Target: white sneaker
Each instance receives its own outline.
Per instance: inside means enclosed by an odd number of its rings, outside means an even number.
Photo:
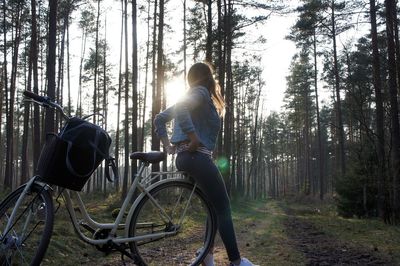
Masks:
[[[251,262],[246,258],[241,258],[240,264],[233,264],[231,261],[230,265],[233,266],[258,266],[260,265],[256,265]]]
[[[204,259],[202,263],[203,266],[212,266],[216,265],[214,263],[214,258],[212,253],[208,253]],[[205,249],[203,248],[199,248],[201,249],[197,250],[196,255],[197,256],[201,255],[199,254]]]

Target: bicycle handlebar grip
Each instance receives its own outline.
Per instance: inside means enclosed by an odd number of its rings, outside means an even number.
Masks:
[[[47,98],[36,94],[30,91],[24,91],[23,94],[25,96],[39,102],[43,103],[47,102]]]

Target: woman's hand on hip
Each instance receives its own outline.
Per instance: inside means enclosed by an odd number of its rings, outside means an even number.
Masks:
[[[175,146],[171,145],[170,141],[169,141],[168,137],[162,137],[161,140],[162,143],[164,148],[164,152],[166,152],[168,154],[175,154]]]
[[[176,147],[172,145],[170,145],[165,147],[164,148],[166,153],[172,155],[170,154],[175,154],[176,150]]]
[[[190,140],[190,141],[188,145],[188,151],[191,152],[195,152],[198,148],[200,145],[200,141],[195,132],[190,132],[189,134],[188,132],[188,136]]]

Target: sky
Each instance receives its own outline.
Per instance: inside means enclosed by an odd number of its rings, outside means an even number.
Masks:
[[[296,48],[294,42],[285,39],[285,36],[289,34],[291,26],[295,23],[296,17],[295,15],[273,15],[267,23],[263,26],[267,43],[267,47],[263,56],[262,62],[264,67],[263,76],[266,82],[266,102],[267,112],[274,111],[279,112],[283,102],[284,92],[286,89],[286,78],[289,74],[289,69],[293,55],[296,53]]]

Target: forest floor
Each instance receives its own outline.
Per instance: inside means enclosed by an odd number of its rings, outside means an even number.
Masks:
[[[400,227],[389,226],[376,219],[345,219],[336,215],[335,206],[331,203],[321,203],[311,200],[296,200],[289,201],[278,201],[272,200],[254,201],[242,200],[232,202],[233,217],[238,241],[242,255],[259,265],[400,265]],[[93,247],[84,243],[77,238],[69,222],[67,214],[63,207],[56,215],[55,230],[48,250],[43,265],[120,265],[124,265],[118,254],[104,255]],[[102,216],[109,216],[116,200],[115,196],[110,196],[105,200],[98,201],[100,196],[92,196],[89,200],[89,209]],[[228,260],[221,241],[218,237],[214,252],[216,260],[216,265],[228,265]],[[134,265],[127,261],[125,265]]]

